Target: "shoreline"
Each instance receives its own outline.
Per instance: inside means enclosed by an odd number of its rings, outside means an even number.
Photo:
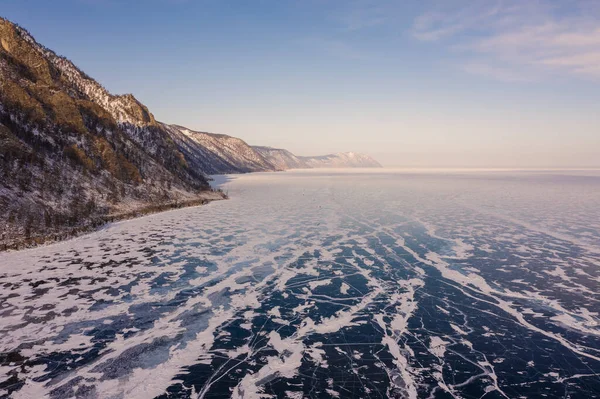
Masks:
[[[131,220],[154,214],[163,213],[172,210],[206,205],[214,201],[226,200],[228,197],[224,192],[214,191],[207,191],[200,194],[213,193],[218,194],[222,198],[197,198],[181,201],[177,201],[156,205],[148,205],[126,212],[106,215],[93,218],[86,225],[67,228],[63,231],[40,235],[35,237],[18,239],[13,242],[7,243],[0,243],[0,253],[23,251],[70,240],[91,233],[98,231],[112,223]]]

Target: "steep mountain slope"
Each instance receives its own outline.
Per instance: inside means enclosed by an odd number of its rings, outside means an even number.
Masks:
[[[269,147],[263,146],[253,146],[254,149],[272,164],[279,170],[309,168],[306,162],[293,154],[288,150]]]
[[[316,168],[378,168],[383,167],[378,162],[368,155],[358,153],[350,152],[332,154],[320,156],[297,156],[286,150],[268,147],[254,146],[253,148],[267,159],[272,164],[280,170],[293,169]]]
[[[113,95],[69,61],[38,43],[27,31],[0,17],[0,225],[0,250],[24,242],[39,242],[51,236],[62,237],[86,229],[123,214],[150,209],[161,209],[172,204],[222,198],[220,193],[209,192],[206,174],[214,174],[285,170],[290,168],[380,166],[376,161],[360,154],[346,153],[315,157],[298,157],[285,150],[263,147],[252,147],[240,139],[225,135],[194,131],[178,125],[169,125],[157,122],[151,112],[131,94]]]
[[[171,138],[179,147],[189,165],[208,174],[240,173],[277,170],[277,168],[252,147],[240,139],[226,135],[194,131],[181,126],[162,124],[163,128],[168,132]]]
[[[0,198],[1,248],[23,240],[35,241],[52,234],[59,235],[101,222],[111,215],[151,206],[159,206],[176,201],[198,200],[200,191],[208,190],[206,178],[201,172],[189,166],[185,158],[169,135],[146,108],[131,95],[114,96],[68,61],[37,43],[27,31],[0,17]]]
[[[169,136],[155,120],[150,111],[131,94],[119,95],[112,95],[101,85],[79,69],[69,60],[56,54],[40,44],[25,30],[18,26],[4,20],[8,33],[7,37],[3,37],[3,48],[8,54],[22,62],[29,63],[35,74],[44,78],[35,82],[39,84],[57,84],[59,89],[72,98],[87,101],[101,107],[103,112],[107,113],[119,124],[119,128],[146,151],[155,156],[156,160],[174,171],[182,178],[191,182],[202,180],[201,176],[185,168],[181,161],[181,155]],[[11,29],[15,34],[10,34]]]

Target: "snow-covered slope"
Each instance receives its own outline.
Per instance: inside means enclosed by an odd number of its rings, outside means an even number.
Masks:
[[[288,150],[263,146],[250,146],[241,139],[225,135],[195,131],[178,125],[161,124],[178,146],[189,164],[207,174],[216,174],[239,173],[266,171],[281,171],[291,169],[322,168],[381,167],[379,163],[372,158],[364,154],[349,152],[321,156],[307,157],[296,156]]]
[[[364,154],[353,152],[344,152],[320,156],[298,157],[303,161],[311,168],[379,168],[383,166],[371,157]]]
[[[241,139],[222,134],[218,134],[194,131],[178,125],[161,124],[179,147],[189,164],[208,174],[240,173],[277,170],[277,168],[258,152]]]
[[[288,150],[269,147],[263,146],[252,146],[256,151],[263,156],[272,164],[279,170],[296,169],[307,168],[309,167],[306,162],[293,154]]]

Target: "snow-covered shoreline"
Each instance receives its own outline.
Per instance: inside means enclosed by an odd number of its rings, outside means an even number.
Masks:
[[[111,214],[100,217],[95,220],[88,221],[88,224],[67,228],[63,231],[44,234],[30,238],[23,237],[7,242],[0,242],[0,252],[9,251],[21,251],[65,241],[95,232],[113,223],[130,220],[158,213],[162,213],[183,208],[206,205],[211,202],[226,199],[228,198],[225,194],[215,189],[215,191],[203,191],[195,198],[185,200],[154,205],[146,205],[128,210],[124,212]]]

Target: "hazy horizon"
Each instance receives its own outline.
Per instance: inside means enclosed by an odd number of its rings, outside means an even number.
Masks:
[[[367,153],[387,167],[600,168],[599,112],[600,96],[600,3],[586,0],[466,1],[403,3],[394,1],[264,2],[249,4],[228,1],[150,0],[141,7],[133,0],[3,1],[2,15],[30,31],[38,41],[68,58],[115,94],[132,93],[161,121],[185,126],[191,129],[232,135],[253,144],[287,149],[300,156],[350,151]]]

